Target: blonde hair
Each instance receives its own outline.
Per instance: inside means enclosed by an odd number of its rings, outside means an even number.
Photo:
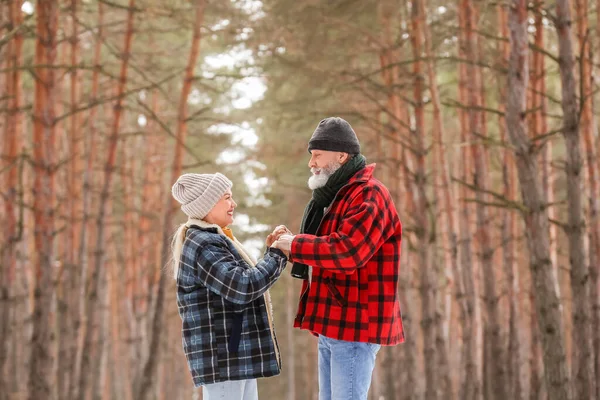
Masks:
[[[188,228],[186,223],[182,223],[177,229],[172,239],[171,244],[172,257],[170,262],[174,279],[177,280],[179,269],[180,261],[183,245]]]

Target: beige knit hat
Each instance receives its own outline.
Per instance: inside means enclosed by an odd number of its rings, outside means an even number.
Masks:
[[[210,174],[202,174],[189,173],[180,176],[177,181],[172,187],[172,195],[181,205],[182,211],[191,218],[203,219],[221,198],[226,191],[232,187],[232,182],[226,177],[220,173]]]

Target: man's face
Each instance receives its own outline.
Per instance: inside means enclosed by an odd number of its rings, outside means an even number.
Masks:
[[[331,175],[344,164],[348,157],[348,153],[319,150],[312,150],[310,159],[308,165],[311,170],[312,175],[309,179],[308,184],[309,188],[313,190],[324,186]]]

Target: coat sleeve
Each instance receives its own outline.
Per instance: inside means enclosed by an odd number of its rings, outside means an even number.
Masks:
[[[327,235],[319,236],[304,234],[296,235],[291,245],[290,258],[297,262],[338,272],[350,274],[365,265],[383,244],[395,231],[393,215],[388,207],[394,207],[378,186],[366,186],[359,195],[354,197],[347,211],[340,219],[340,223],[337,230]]]
[[[211,243],[203,246],[198,252],[196,260],[197,272],[197,279],[210,290],[231,302],[240,305],[250,303],[264,294],[274,283],[279,277],[286,265],[287,259],[279,249],[269,249],[263,258],[252,268],[244,261],[236,258],[223,243]]]

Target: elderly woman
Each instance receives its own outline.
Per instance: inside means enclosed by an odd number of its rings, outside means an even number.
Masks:
[[[220,173],[212,174],[183,174],[172,187],[172,195],[179,203],[188,220],[178,228],[172,243],[174,277],[177,283],[177,303],[182,322],[183,347],[195,387],[203,386],[203,398],[207,400],[220,399],[244,400],[259,399],[256,378],[274,376],[280,373],[280,357],[272,319],[272,312],[268,290],[280,276],[287,263],[287,253],[270,246],[287,228],[279,226],[267,239],[267,249],[262,259],[257,262],[235,237],[228,227],[234,220],[234,210],[237,205],[233,199],[231,181]]]

